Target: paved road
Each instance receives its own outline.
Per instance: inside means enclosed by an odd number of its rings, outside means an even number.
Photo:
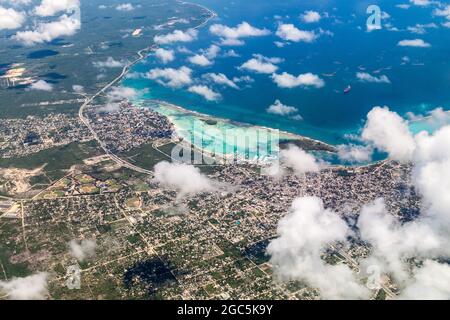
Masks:
[[[132,66],[136,64],[140,61],[147,57],[148,53],[156,50],[158,47],[157,45],[153,45],[144,49],[143,49],[138,52],[138,58],[124,67],[120,75],[109,83],[94,95],[91,98],[87,97],[85,101],[80,108],[79,112],[79,116],[80,120],[90,131],[94,138],[98,143],[107,155],[115,162],[123,167],[125,167],[137,172],[150,175],[153,175],[153,172],[151,171],[134,165],[112,153],[107,147],[104,142],[101,141],[95,131],[92,127],[88,119],[84,116],[84,112],[85,108],[89,105],[100,95],[106,92],[110,88],[124,77],[129,71]],[[192,5],[196,5],[206,10],[210,13],[210,17],[200,24],[193,29],[198,29],[204,27],[210,20],[214,19],[217,15],[216,13],[203,6],[200,5],[182,1],[178,1],[181,3],[188,3]],[[147,51],[147,55],[143,53]]]
[[[122,71],[121,74],[109,83],[94,95],[91,97],[87,98],[79,110],[79,116],[80,120],[90,131],[94,138],[98,143],[103,150],[109,157],[113,161],[122,166],[137,172],[145,174],[151,175],[154,173],[151,171],[134,165],[114,154],[108,149],[105,143],[101,141],[88,119],[84,116],[84,112],[87,106],[88,106],[99,96],[104,93],[110,88],[124,77],[129,71],[132,66],[136,64],[140,61],[147,57],[147,54],[144,54],[144,52],[148,51],[150,52],[156,50],[158,46],[151,46],[153,47],[146,48],[138,52],[138,58],[125,66]]]

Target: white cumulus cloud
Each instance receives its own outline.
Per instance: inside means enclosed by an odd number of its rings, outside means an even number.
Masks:
[[[96,68],[120,68],[124,67],[127,63],[126,61],[120,61],[116,60],[112,57],[108,57],[105,61],[94,61],[93,64]]]
[[[305,11],[301,16],[302,21],[306,23],[313,23],[318,22],[321,20],[321,16],[319,12],[310,10],[311,11]]]
[[[130,3],[122,3],[124,4],[120,4],[116,6],[116,10],[120,11],[124,11],[127,12],[135,10],[135,7]]]
[[[161,48],[158,48],[155,52],[156,57],[163,63],[166,64],[175,60],[175,57],[174,50],[169,50]]]
[[[53,85],[43,80],[39,80],[31,84],[29,88],[32,90],[42,91],[46,91],[49,92],[53,90]]]
[[[306,43],[313,42],[317,37],[317,36],[314,32],[301,30],[296,27],[292,24],[280,24],[278,27],[276,34],[277,36],[286,41],[299,42],[308,42]]]
[[[84,239],[80,241],[75,240],[71,240],[69,243],[69,247],[71,256],[75,258],[80,262],[82,262],[86,260],[95,256],[95,252],[97,245],[96,241],[94,240]]]
[[[356,76],[358,80],[362,82],[375,83],[383,83],[390,84],[391,82],[389,78],[385,75],[382,75],[378,77],[372,75],[368,73],[362,72],[358,72]]]
[[[270,106],[269,107],[267,110],[268,113],[275,114],[283,116],[290,115],[294,114],[298,112],[298,109],[292,106],[288,106],[283,104],[280,100],[276,100],[275,103]]]
[[[200,172],[200,170],[191,165],[182,164],[165,162],[161,162],[156,165],[154,169],[155,181],[162,185],[163,187],[176,190],[179,194],[179,197],[213,191],[216,190],[215,182]]]
[[[341,161],[348,163],[366,163],[371,161],[373,152],[373,148],[369,146],[347,145],[338,146],[338,156]]]
[[[309,87],[321,88],[325,86],[325,82],[318,76],[314,74],[310,73],[301,74],[297,76],[292,75],[286,72],[280,74],[273,74],[272,77],[273,81],[281,88]]]
[[[205,67],[213,64],[213,62],[209,60],[206,56],[198,54],[188,58],[188,61],[193,64]]]
[[[14,300],[43,300],[47,298],[48,294],[48,286],[47,282],[48,278],[48,274],[44,272],[40,272],[33,275],[27,277],[19,278],[13,278],[8,281],[0,281],[0,290],[7,294],[9,299]]]
[[[49,42],[57,38],[65,36],[71,36],[75,34],[81,27],[81,22],[77,15],[63,15],[56,21],[45,23],[39,23],[34,30],[21,31],[17,33],[14,37],[14,39],[28,46]]]
[[[207,86],[203,85],[196,85],[188,88],[189,92],[197,94],[205,98],[206,100],[211,101],[216,101],[220,100],[222,96],[218,93],[214,91]]]
[[[25,21],[26,19],[26,15],[22,12],[17,11],[13,9],[9,8],[8,9],[0,6],[0,30],[7,29],[16,29],[21,27]]]
[[[209,30],[213,34],[222,38],[222,45],[242,45],[243,43],[241,39],[251,37],[259,37],[269,35],[270,31],[266,29],[261,29],[251,26],[248,22],[243,22],[235,27],[230,27],[223,25],[219,24],[215,24],[211,26]]]
[[[426,42],[422,39],[414,39],[410,40],[402,40],[398,42],[398,46],[405,47],[413,47],[426,48],[431,47],[431,44],[430,44]]]
[[[70,12],[74,10],[78,10],[80,6],[79,0],[42,0],[41,4],[35,8],[35,13],[39,16],[46,17],[53,16],[61,12]]]
[[[171,33],[165,35],[155,36],[154,39],[155,43],[162,45],[171,44],[171,43],[180,42],[190,42],[196,40],[198,35],[198,31],[194,29],[190,29],[186,31],[176,30]]]
[[[403,162],[411,161],[415,148],[415,143],[414,138],[410,132],[407,122],[397,114],[392,112],[386,107],[375,107],[368,114],[366,124],[361,137],[367,142],[371,143],[380,150],[388,153],[391,159]]]
[[[147,78],[158,81],[162,85],[174,88],[179,88],[192,83],[192,76],[191,78],[192,71],[191,69],[183,66],[178,69],[169,68],[163,69],[158,68],[150,70],[146,75]]]
[[[282,62],[282,60],[278,58],[268,58],[261,55],[254,55],[254,58],[251,59],[246,62],[239,67],[239,69],[242,69],[253,72],[265,74],[271,74],[277,71],[279,67],[275,64]]]
[[[217,84],[226,86],[230,87],[234,89],[239,89],[239,88],[234,81],[228,78],[225,74],[219,73],[217,74],[213,73],[209,73],[204,76],[207,80],[208,79]]]

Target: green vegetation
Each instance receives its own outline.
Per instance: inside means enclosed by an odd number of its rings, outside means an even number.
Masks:
[[[30,270],[28,268],[27,264],[21,263],[14,264],[10,262],[10,258],[15,255],[22,253],[25,249],[23,242],[18,247],[16,242],[11,240],[18,234],[20,234],[21,230],[20,223],[17,221],[6,221],[0,225],[0,279],[4,279],[6,275],[9,279],[13,277],[20,277],[27,276],[31,274]]]
[[[29,116],[35,116],[44,117],[50,114],[55,113],[62,114],[77,115],[78,111],[80,107],[78,104],[70,104],[58,105],[44,106],[22,107],[18,107],[14,104],[10,104],[6,105],[2,105],[0,109],[0,119],[19,118],[25,118]],[[31,102],[33,98],[27,97],[26,101],[30,100]]]
[[[376,297],[375,300],[386,300],[386,292],[382,289],[381,288],[378,292]]]
[[[135,165],[142,167],[146,169],[152,170],[156,164],[162,161],[171,161],[170,156],[168,156],[156,149],[150,144],[146,144],[125,153],[121,156],[128,158],[128,162],[129,161]]]
[[[99,155],[99,152],[97,148],[97,144],[94,140],[86,143],[72,143],[65,146],[48,149],[29,156],[17,158],[0,159],[0,167],[6,168],[9,167],[32,170],[38,167],[45,165],[44,171],[51,180],[56,180],[64,176],[63,170],[68,170],[72,165],[81,164],[83,159]]]

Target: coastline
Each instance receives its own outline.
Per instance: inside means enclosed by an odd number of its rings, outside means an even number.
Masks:
[[[166,108],[170,108],[189,117],[189,116],[194,117],[201,121],[211,124],[224,123],[237,127],[244,128],[251,128],[257,130],[266,130],[270,132],[277,132],[280,136],[280,148],[282,148],[289,144],[294,144],[307,151],[317,151],[335,155],[338,152],[336,146],[316,139],[286,131],[282,131],[271,127],[254,125],[247,123],[239,122],[202,113],[182,107],[166,101],[154,99],[144,100],[146,99],[139,99],[136,101],[131,101],[133,105],[138,105],[141,107],[151,107],[149,106],[145,106],[145,102],[157,104],[164,106]],[[210,15],[200,24],[191,28],[195,29],[199,29],[205,26],[213,19],[218,16],[215,12],[201,5],[190,2],[182,1],[176,1],[178,2],[187,5],[195,6],[200,8]],[[186,128],[176,124],[173,118],[168,117],[173,124],[176,131],[186,130]],[[430,117],[425,117],[422,119],[417,119],[409,123],[419,124],[424,121],[425,121]],[[381,160],[370,163],[372,164],[358,165],[361,166],[372,165],[387,160]],[[201,145],[201,150],[206,153],[209,152]],[[347,166],[343,164],[333,164],[333,166]]]
[[[199,25],[193,28],[194,29],[199,29],[203,27],[209,23],[210,21],[218,16],[218,14],[212,10],[202,5],[186,1],[177,0],[177,2],[181,3],[182,4],[186,4],[199,7],[208,12],[211,15],[206,20]]]
[[[211,115],[205,114],[176,105],[166,101],[153,99],[149,100],[136,99],[135,101],[130,101],[132,105],[146,108],[151,107],[143,105],[144,101],[151,103],[155,103],[177,111],[184,114],[198,118],[199,121],[225,123],[238,128],[248,128],[256,130],[262,130],[279,135],[279,148],[281,149],[291,144],[298,146],[306,151],[317,151],[332,154],[336,154],[337,151],[335,146],[319,140],[286,131],[279,130],[271,127],[254,125],[247,123],[234,121],[229,119],[216,117]],[[190,2],[178,0],[179,3],[198,7],[209,13],[209,17],[204,21],[191,29],[199,29],[207,25],[210,21],[218,16],[218,14],[210,9],[202,5]],[[168,116],[168,117],[175,129],[175,131],[185,130],[185,128],[181,128],[174,123],[174,119]],[[207,149],[202,146],[193,146],[206,154],[210,153]],[[129,73],[131,68],[122,75],[121,80]],[[224,153],[222,156],[227,157]]]
[[[234,121],[224,118],[222,118],[205,114],[195,111],[164,101],[155,99],[145,100],[140,99],[132,102],[133,105],[138,105],[141,107],[147,108],[146,104],[156,104],[183,114],[185,115],[194,117],[200,121],[211,121],[215,122],[214,126],[221,123],[236,127],[237,129],[241,128],[245,128],[270,132],[279,135],[280,145],[281,145],[299,142],[310,146],[308,151],[318,151],[334,153],[336,152],[335,147],[324,142],[301,135],[264,126],[252,125],[247,123]],[[173,117],[165,115],[170,119],[176,129],[181,130],[187,130],[184,128],[178,127],[178,129]]]

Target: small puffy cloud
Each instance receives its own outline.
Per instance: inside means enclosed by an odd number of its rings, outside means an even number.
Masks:
[[[421,39],[414,39],[412,40],[402,40],[398,42],[398,46],[405,47],[413,47],[426,48],[431,47],[431,45],[423,40]]]
[[[73,85],[72,88],[75,93],[83,93],[84,91],[84,87],[80,85]]]
[[[39,80],[31,84],[29,88],[30,89],[32,90],[45,91],[49,92],[53,90],[53,85],[43,80]]]
[[[325,86],[325,82],[318,76],[314,74],[310,73],[301,74],[297,76],[292,75],[286,72],[280,74],[273,74],[272,77],[273,81],[281,88],[309,87],[321,88]]]
[[[283,48],[285,47],[287,43],[278,41],[274,41],[275,46],[279,48]]]
[[[435,9],[434,14],[434,15],[438,16],[445,17],[449,20],[450,20],[450,5],[445,6],[447,7],[439,8]]]
[[[116,60],[112,57],[108,57],[105,61],[94,61],[93,63],[94,67],[99,68],[120,68],[124,67],[127,63],[126,61],[120,61]]]
[[[415,143],[414,138],[409,130],[408,123],[396,113],[392,112],[386,107],[374,107],[369,113],[367,117],[367,121],[364,129],[362,135],[363,140],[372,144],[378,149],[388,153],[390,158],[397,161],[406,162],[411,160],[415,149]]]
[[[215,182],[201,173],[199,169],[191,165],[165,162],[165,161],[157,164],[154,169],[154,180],[163,186],[163,187],[176,190],[179,194],[178,196],[181,197],[188,195],[193,195],[206,192],[210,192],[216,190]]]
[[[430,0],[410,0],[408,1],[414,5],[419,6],[428,6],[433,2]]]
[[[239,67],[239,69],[242,69],[253,72],[265,74],[271,74],[277,71],[278,70],[278,66],[276,66],[277,63],[281,63],[283,60],[279,58],[271,58],[265,57],[261,55],[254,55],[254,58],[251,59],[246,62]]]
[[[120,103],[126,100],[130,100],[136,97],[138,93],[135,89],[127,87],[112,87],[110,91],[106,94],[107,102],[104,106],[97,108],[97,112],[104,112],[109,113],[118,111],[120,107]]]
[[[205,75],[204,74],[204,78],[208,79],[216,84],[222,85],[230,87],[234,89],[239,89],[239,88],[234,81],[229,79],[226,75],[221,73],[217,74],[213,73],[209,73]]]
[[[277,36],[286,41],[299,42],[313,42],[317,37],[317,36],[314,32],[301,30],[297,28],[292,24],[280,24],[278,27],[276,34]]]
[[[116,6],[116,10],[121,11],[125,11],[127,12],[135,10],[135,7],[130,3],[123,3],[125,4],[120,4]]]
[[[238,39],[221,39],[221,40],[220,44],[224,46],[242,46],[246,43],[242,40]]]
[[[164,64],[166,64],[175,60],[175,57],[174,50],[167,50],[162,48],[158,48],[155,52],[156,57]]]
[[[319,12],[313,11],[305,11],[301,16],[302,21],[306,23],[312,23],[319,22],[321,18],[321,16]]]
[[[375,83],[383,83],[390,84],[391,82],[389,78],[385,75],[382,75],[378,77],[372,75],[368,73],[362,72],[358,72],[356,75],[357,79],[362,82]]]
[[[306,152],[298,147],[293,145],[289,145],[288,149],[280,151],[280,160],[282,165],[293,170],[295,174],[300,175],[311,172],[318,172],[322,165],[314,156]]]
[[[397,4],[396,7],[402,9],[406,10],[410,8],[411,6],[408,4]]]
[[[426,124],[431,129],[436,131],[441,128],[447,125],[450,125],[450,112],[446,111],[441,107],[439,107],[427,113],[427,115],[417,115],[409,111],[406,115],[408,119],[412,122],[419,121]]]
[[[350,268],[345,264],[333,265],[327,264],[321,257],[324,251],[331,245],[340,241],[345,241],[349,231],[347,224],[335,213],[325,209],[321,199],[314,197],[296,198],[287,216],[279,221],[277,229],[277,238],[271,241],[267,249],[267,253],[270,257],[270,263],[274,266],[275,275],[282,280],[288,281],[293,280],[304,281],[310,286],[319,290],[321,295],[325,299],[361,299],[369,297],[369,291],[362,285],[358,281]]]
[[[445,126],[450,124],[450,112],[446,111],[441,107],[431,111],[427,120],[428,125],[434,129],[438,129]]]
[[[220,100],[222,96],[208,87],[203,85],[196,85],[188,88],[189,92],[197,94],[205,98],[206,100],[211,101],[216,101]]]
[[[242,76],[240,77],[234,77],[233,80],[235,83],[246,83],[247,85],[254,82],[255,80],[249,76]]]
[[[203,50],[203,54],[209,59],[215,59],[219,54],[221,50],[222,49],[218,46],[213,44],[208,48],[205,50]]]
[[[193,64],[205,67],[213,64],[213,62],[209,60],[206,56],[198,54],[188,58],[188,61]]]
[[[341,161],[348,163],[367,163],[371,161],[373,152],[373,148],[369,146],[347,145],[338,146],[338,156]]]
[[[107,94],[107,98],[112,101],[118,101],[126,99],[128,100],[136,97],[138,93],[135,89],[128,87],[112,87],[110,91]]]
[[[290,115],[294,114],[298,112],[298,109],[294,107],[285,105],[279,100],[276,100],[274,104],[270,106],[267,110],[268,113],[273,114],[284,116]]]
[[[416,141],[417,145],[413,160],[415,164],[413,177],[413,181],[417,190],[423,196],[423,208],[429,218],[436,220],[436,226],[442,228],[450,241],[450,205],[450,169],[450,126],[447,125],[432,134],[426,132],[422,132],[416,136]]]
[[[26,19],[26,15],[22,12],[17,11],[13,9],[9,8],[8,9],[0,6],[0,30],[9,29],[16,29],[21,27],[22,26]]]
[[[183,66],[178,69],[169,68],[163,69],[158,68],[151,70],[147,73],[146,72],[146,77],[149,79],[158,81],[162,85],[174,88],[179,88],[192,83],[192,77],[191,79],[192,70],[189,68]]]
[[[84,239],[80,242],[76,240],[70,240],[69,245],[70,255],[76,259],[80,262],[82,262],[86,260],[95,256],[95,252],[97,245],[96,241],[94,240]]]
[[[75,9],[79,9],[80,5],[79,0],[42,0],[41,4],[35,8],[35,14],[39,16],[46,17],[53,16],[60,12],[69,12]]]
[[[33,275],[27,277],[21,278],[13,278],[8,281],[0,281],[0,290],[8,295],[7,298],[14,300],[45,300],[48,295],[48,286],[47,282],[48,278],[48,274],[44,272],[40,272]]]
[[[198,31],[194,29],[190,29],[185,32],[180,30],[176,30],[171,33],[165,35],[157,36],[154,37],[154,42],[158,44],[163,45],[169,44],[177,42],[190,42],[196,40],[198,35]]]
[[[243,22],[235,27],[230,27],[223,25],[219,24],[215,24],[211,26],[209,30],[213,34],[222,38],[222,45],[241,45],[244,43],[240,39],[244,38],[265,36],[270,34],[270,31],[266,29],[259,29],[250,25],[248,22]]]
[[[42,23],[38,24],[34,30],[22,31],[18,32],[13,38],[18,41],[28,46],[49,42],[60,37],[71,36],[75,34],[81,27],[81,22],[79,18],[74,15],[71,16],[63,15],[56,21],[46,23]]]
[[[434,23],[431,23],[427,24],[416,24],[415,26],[411,26],[407,28],[407,30],[413,33],[420,34],[424,34],[427,32],[426,29],[436,29],[439,27]]]

